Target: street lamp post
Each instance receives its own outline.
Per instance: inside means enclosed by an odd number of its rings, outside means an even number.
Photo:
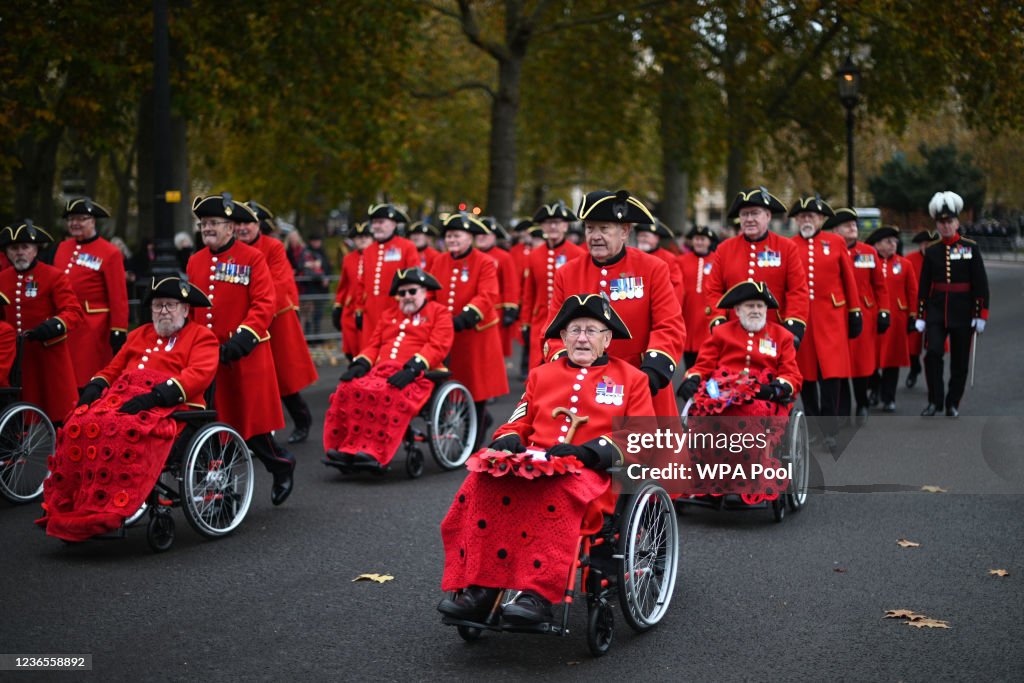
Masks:
[[[170,171],[171,163],[169,49],[168,22],[168,0],[154,0],[154,130],[154,228],[153,233],[156,259],[152,266],[152,273],[158,278],[177,275],[179,270],[173,244],[172,204],[180,200],[180,191],[171,190]]]
[[[848,54],[846,60],[837,73],[837,81],[840,100],[846,110],[847,150],[847,206],[852,208],[854,204],[854,109],[858,103],[861,75]]]

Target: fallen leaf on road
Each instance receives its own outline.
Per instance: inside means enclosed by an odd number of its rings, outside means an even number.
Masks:
[[[352,582],[367,580],[382,583],[393,580],[393,576],[385,574],[369,573],[365,573],[356,577]]]
[[[900,539],[896,542],[900,547],[907,548],[915,548],[920,547],[920,544],[906,539]]]
[[[918,628],[940,628],[947,629],[951,628],[946,621],[924,618],[925,619],[920,619],[908,621],[908,625]]]
[[[993,569],[989,571],[989,575],[999,576],[1000,577],[1004,577],[1009,575],[1008,571],[1004,569]]]
[[[847,569],[840,567],[835,567],[834,569],[833,567],[833,571],[837,573],[846,573]]]
[[[883,618],[901,618],[908,619],[912,621],[917,620],[927,619],[927,615],[916,613],[911,610],[901,609],[896,610],[887,610]]]
[[[921,491],[932,493],[944,493],[948,490],[932,485],[925,485],[921,487]]]

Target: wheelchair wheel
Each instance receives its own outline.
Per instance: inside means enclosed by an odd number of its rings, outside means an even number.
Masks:
[[[160,510],[154,509],[151,513],[149,522],[147,526],[147,541],[150,547],[154,552],[159,553],[167,551],[173,544],[175,533],[175,524],[173,519],[167,510]]]
[[[785,517],[787,504],[784,493],[777,498],[770,501],[772,511],[775,522],[782,522]]]
[[[201,535],[212,538],[228,535],[241,523],[247,513],[252,499],[254,484],[254,470],[250,451],[242,438],[235,430],[223,423],[211,423],[200,428],[189,443],[179,477],[182,506],[188,523]]]
[[[482,629],[475,627],[461,625],[457,625],[457,629],[458,633],[461,638],[468,643],[473,642],[479,639],[482,633]]]
[[[635,632],[643,632],[653,627],[662,619],[668,608],[673,594],[678,568],[679,540],[677,521],[673,504],[667,492],[657,484],[648,482],[643,484],[638,492],[632,495],[628,505],[628,512],[621,517],[626,523],[620,530],[619,553],[619,600],[624,619]]]
[[[418,478],[423,475],[424,467],[424,457],[422,453],[419,449],[412,449],[407,452],[405,465],[407,476],[413,479]]]
[[[440,386],[436,391],[430,407],[428,427],[432,453],[439,466],[446,470],[452,470],[464,465],[473,451],[478,429],[476,412],[472,397],[467,388],[459,382],[449,381]]]
[[[140,522],[143,517],[149,508],[148,503],[143,502],[139,508],[132,515],[125,519],[124,524],[125,527],[130,527]]]
[[[807,422],[803,411],[794,411],[791,417],[789,433],[787,437],[787,454],[783,455],[784,464],[792,463],[793,469],[793,477],[783,497],[791,510],[795,512],[803,507],[806,503],[808,495],[808,487],[811,466]]]
[[[4,410],[0,417],[0,493],[13,503],[22,504],[37,500],[42,494],[44,481],[48,475],[48,458],[55,452],[56,432],[50,420],[40,408],[28,403],[15,403]]]
[[[614,619],[612,607],[607,602],[599,601],[590,607],[588,613],[587,636],[587,643],[591,653],[595,657],[600,657],[607,653],[614,639]]]

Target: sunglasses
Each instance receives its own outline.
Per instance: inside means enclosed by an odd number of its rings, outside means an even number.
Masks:
[[[397,290],[397,294],[399,297],[414,296],[419,292],[419,288],[414,288],[410,289],[401,289]]]

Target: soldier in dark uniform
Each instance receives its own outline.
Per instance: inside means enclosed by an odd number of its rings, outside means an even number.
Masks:
[[[930,401],[921,416],[933,416],[945,405],[945,415],[956,418],[967,378],[972,332],[983,333],[988,316],[989,296],[987,277],[980,250],[976,242],[960,236],[958,216],[963,207],[963,199],[954,192],[936,192],[929,204],[929,212],[935,220],[940,239],[926,248],[919,281],[917,331],[925,333],[925,370]],[[944,344],[948,337],[950,350],[950,376],[948,392],[943,391]]]

